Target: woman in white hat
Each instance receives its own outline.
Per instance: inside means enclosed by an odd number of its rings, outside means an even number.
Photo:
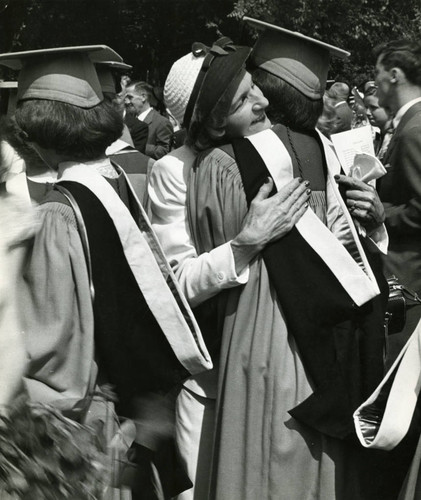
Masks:
[[[187,141],[185,145],[157,161],[151,172],[148,189],[152,224],[175,271],[177,277],[205,332],[208,348],[212,351],[214,363],[218,363],[219,341],[213,305],[208,300],[220,292],[246,283],[248,278],[248,264],[263,245],[283,234],[302,214],[308,196],[305,184],[295,180],[280,195],[267,199],[273,185],[271,179],[262,187],[244,221],[243,228],[207,252],[202,253],[194,240],[188,223],[186,202],[187,184],[197,153],[205,149],[227,143],[233,138],[256,133],[271,127],[265,113],[268,103],[245,69],[245,63],[250,52],[250,48],[234,46],[228,38],[221,38],[210,48],[198,43],[194,44],[191,52],[174,63],[165,83],[164,94],[167,107],[177,120],[187,128]],[[186,380],[178,399],[177,410],[177,441],[195,488],[180,494],[183,499],[206,499],[209,484],[215,401],[217,390],[217,369]],[[275,214],[288,197],[290,213],[280,221]]]

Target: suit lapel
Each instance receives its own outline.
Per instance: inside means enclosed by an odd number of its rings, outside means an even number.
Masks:
[[[154,109],[151,109],[147,115],[144,120],[142,120],[143,122],[149,125],[152,123],[153,119]]]
[[[392,152],[396,144],[400,134],[406,125],[412,118],[416,114],[421,111],[421,102],[419,102],[414,105],[408,109],[401,119],[391,139],[387,150],[385,155],[383,159],[383,163],[386,164],[389,162]]]

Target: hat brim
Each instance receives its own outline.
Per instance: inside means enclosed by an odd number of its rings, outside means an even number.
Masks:
[[[27,60],[49,55],[64,55],[68,53],[86,53],[93,63],[104,62],[108,62],[123,63],[123,59],[111,48],[105,45],[86,45],[84,46],[61,47],[6,53],[0,55],[0,64],[14,70],[21,70]]]
[[[294,31],[288,30],[272,24],[259,20],[245,16],[244,15],[243,19],[246,23],[258,30],[262,30],[269,29],[277,31],[286,35],[292,36],[298,39],[309,42],[329,51],[330,55],[341,59],[345,59],[350,56],[350,52],[347,51],[323,42]]]
[[[108,67],[112,70],[131,71],[134,67],[130,65],[122,62],[110,61],[99,61],[94,63],[98,66],[104,66]]]
[[[16,81],[0,81],[0,89],[17,89],[18,85],[18,82]]]

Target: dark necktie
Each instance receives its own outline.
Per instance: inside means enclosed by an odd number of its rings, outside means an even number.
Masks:
[[[389,127],[387,128],[383,137],[383,140],[378,152],[377,156],[381,162],[382,161],[386,154],[389,145],[395,131],[395,129],[393,125],[393,120],[391,120],[390,123]]]

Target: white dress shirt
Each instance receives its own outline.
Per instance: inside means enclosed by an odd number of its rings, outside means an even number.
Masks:
[[[149,107],[149,108],[141,113],[137,116],[137,119],[141,121],[144,121],[147,116],[153,108],[151,107]]]

